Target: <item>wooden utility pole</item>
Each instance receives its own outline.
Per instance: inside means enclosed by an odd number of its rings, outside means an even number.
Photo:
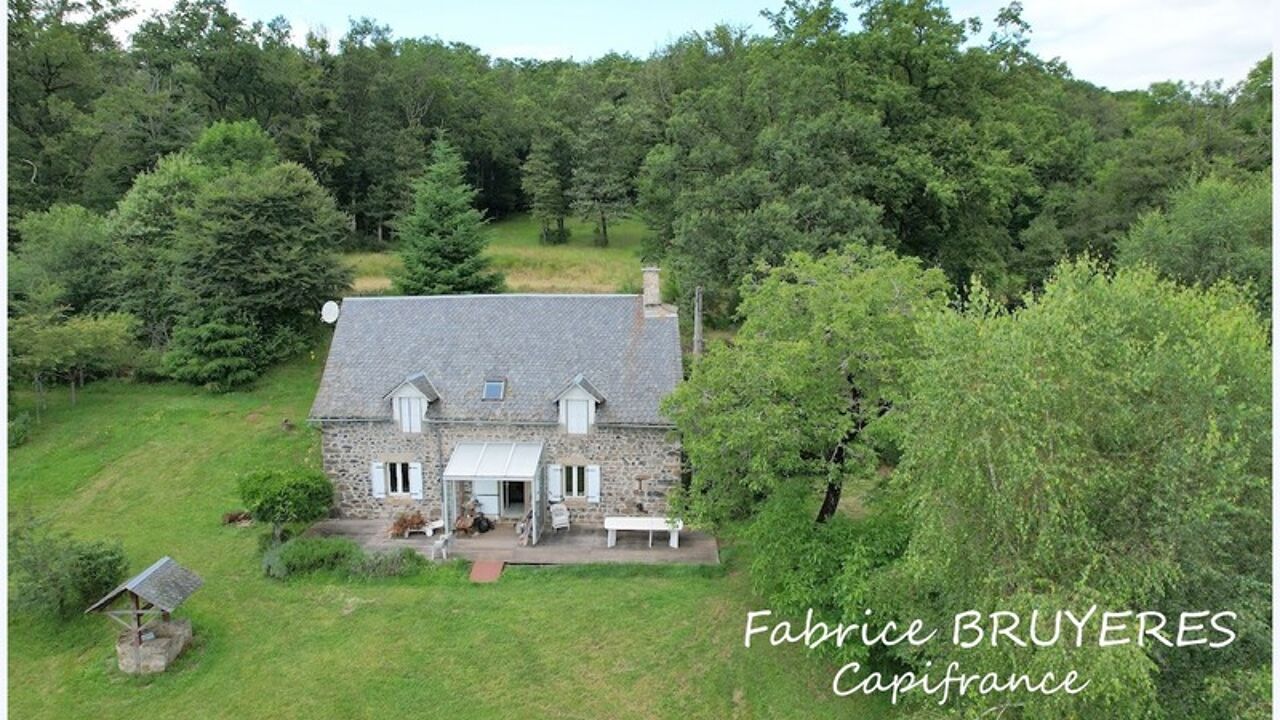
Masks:
[[[692,352],[695,357],[700,357],[703,352],[703,328],[702,324],[703,304],[703,287],[698,285],[695,289],[694,316],[694,321],[692,347]]]

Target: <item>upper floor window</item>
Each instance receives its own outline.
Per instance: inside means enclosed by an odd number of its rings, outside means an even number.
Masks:
[[[439,395],[424,373],[417,373],[410,376],[384,396],[384,400],[390,400],[393,419],[400,424],[403,433],[421,433],[427,407],[432,402],[439,399]]]
[[[588,434],[596,421],[597,406],[604,402],[604,396],[580,374],[571,380],[569,384],[561,390],[555,399],[559,407],[559,422],[564,431],[569,434]]]
[[[589,400],[581,399],[565,399],[565,403],[566,431],[571,434],[585,434],[589,431],[591,409]]]
[[[424,398],[406,396],[394,397],[394,404],[395,414],[403,432],[410,433],[418,433],[422,432],[423,406]]]
[[[499,401],[505,398],[505,380],[485,380],[483,388],[482,400],[488,400]]]

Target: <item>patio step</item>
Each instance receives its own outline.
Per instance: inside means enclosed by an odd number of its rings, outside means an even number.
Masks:
[[[471,582],[476,583],[487,583],[496,582],[499,578],[503,570],[505,562],[496,560],[478,560],[473,563],[471,570],[470,577]]]

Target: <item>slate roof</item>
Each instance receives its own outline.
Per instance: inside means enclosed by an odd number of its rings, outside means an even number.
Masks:
[[[605,403],[606,397],[598,390],[580,373],[571,380],[554,398],[558,399],[573,388],[578,387],[593,397],[597,403]]]
[[[424,395],[428,401],[436,401],[439,397],[438,393],[424,373],[418,372],[408,377],[399,385],[389,391],[383,397],[387,400],[402,384],[408,384],[412,386]]]
[[[147,602],[166,612],[171,612],[187,598],[203,585],[201,578],[189,570],[179,565],[169,557],[165,556],[149,567],[116,588],[85,611],[90,612],[104,609],[125,591],[131,591]]]
[[[646,318],[640,295],[555,295],[507,294],[406,297],[364,297],[344,299],[319,389],[309,417],[313,420],[391,419],[391,408],[384,396],[411,376],[422,372],[440,398],[428,406],[428,419],[542,422],[555,423],[559,418],[555,398],[580,375],[591,378],[592,390],[608,399],[597,407],[598,424],[670,425],[658,410],[660,402],[683,377],[676,315]],[[506,379],[506,398],[500,402],[480,399],[484,380]]]

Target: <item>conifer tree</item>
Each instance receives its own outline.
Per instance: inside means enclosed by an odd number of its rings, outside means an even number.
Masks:
[[[483,213],[472,206],[478,191],[465,181],[465,164],[458,150],[442,137],[433,144],[430,161],[425,173],[414,184],[413,209],[397,221],[404,270],[394,279],[397,292],[413,295],[485,293],[500,291],[503,276],[488,269],[489,260],[482,254],[486,241]]]
[[[530,154],[522,168],[522,188],[529,199],[531,214],[540,224],[540,239],[546,244],[560,244],[568,241],[568,232],[565,226],[565,219],[569,211],[569,201],[566,187],[552,142],[545,140],[535,140],[532,146]]]

